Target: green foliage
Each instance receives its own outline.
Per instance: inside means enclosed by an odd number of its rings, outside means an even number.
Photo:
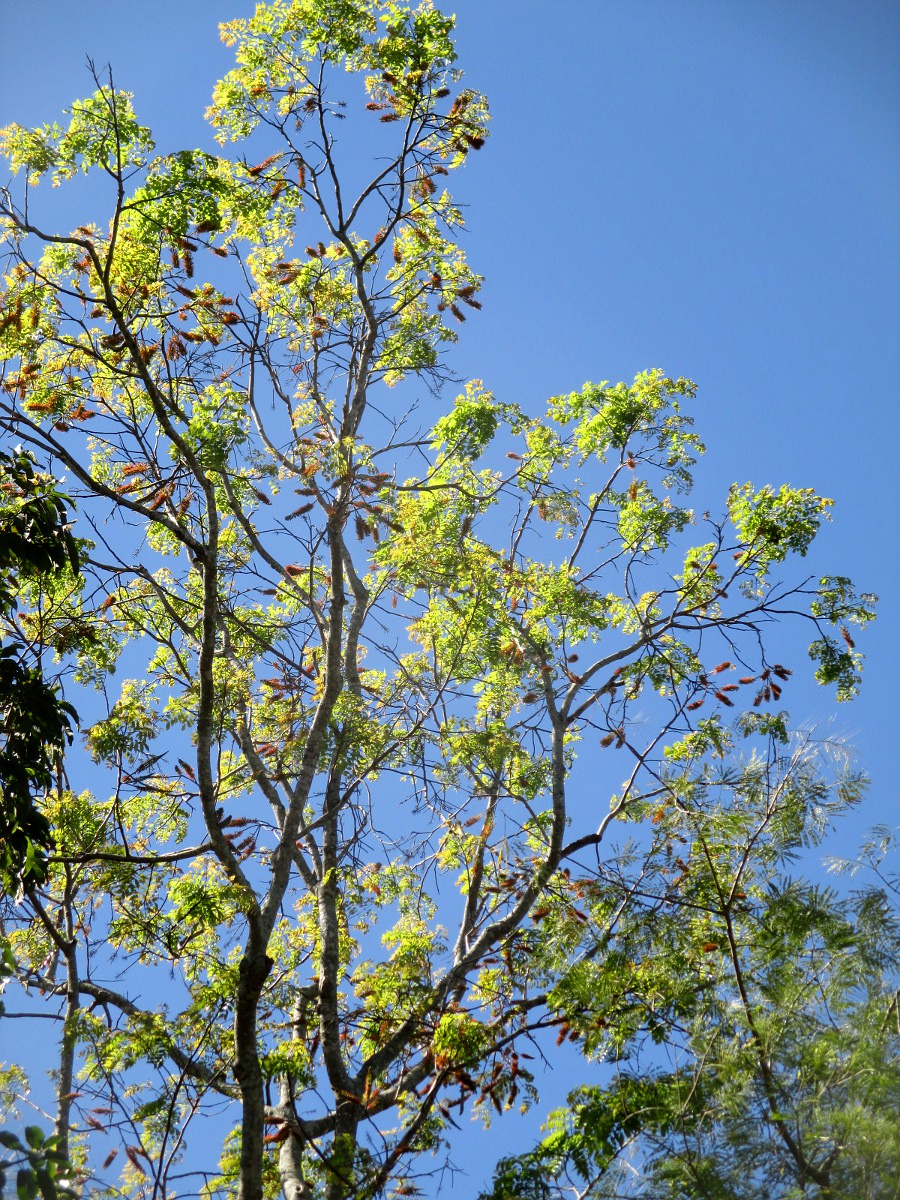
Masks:
[[[832,502],[817,496],[811,489],[798,489],[782,486],[777,492],[770,486],[755,492],[751,485],[747,484],[742,487],[733,486],[729,498],[730,517],[747,547],[746,554],[755,558],[758,571],[765,574],[770,564],[780,562],[791,552],[805,556]]]
[[[152,706],[152,689],[130,680],[123,683],[120,696],[107,717],[92,727],[87,734],[87,744],[95,761],[114,760],[119,756],[136,761],[147,752],[159,728],[159,720]]]
[[[7,1175],[15,1169],[15,1194],[18,1200],[35,1200],[39,1196],[44,1200],[53,1200],[77,1194],[71,1184],[68,1174],[69,1169],[65,1155],[58,1150],[58,1137],[45,1135],[38,1125],[25,1126],[22,1138],[9,1130],[0,1130],[0,1145],[4,1149],[0,1161],[0,1197],[7,1193]]]
[[[900,970],[900,916],[890,875],[844,898],[784,873],[802,845],[817,844],[838,810],[860,798],[860,779],[848,773],[829,783],[824,773],[836,748],[806,743],[765,760],[751,759],[741,769],[704,773],[703,807],[683,803],[656,811],[654,850],[641,864],[640,891],[644,899],[607,937],[589,982],[573,990],[565,977],[557,991],[561,1011],[576,1016],[589,1055],[604,1056],[614,1047],[617,1066],[609,1086],[577,1089],[547,1122],[546,1136],[534,1150],[500,1164],[489,1197],[560,1196],[571,1182],[590,1197],[658,1195],[744,1197],[886,1197],[894,1195],[900,1175],[900,1145],[890,1117],[900,1096],[900,1030],[896,1018],[897,981]],[[646,1035],[667,1047],[666,1061],[646,1049]],[[868,863],[877,868],[889,846],[886,841]],[[723,798],[711,804],[713,785]]]
[[[478,1065],[491,1046],[492,1040],[489,1030],[467,1013],[447,1013],[442,1017],[435,1030],[432,1042],[432,1048],[438,1065],[451,1065],[463,1067]]]
[[[660,1078],[655,1080],[626,1079],[616,1091],[592,1087],[581,1087],[570,1092],[567,1108],[553,1111],[546,1125],[547,1135],[535,1150],[523,1156],[506,1158],[498,1162],[491,1191],[481,1194],[481,1200],[550,1200],[559,1194],[556,1181],[570,1171],[580,1180],[586,1182],[604,1174],[637,1134],[648,1125],[657,1122],[666,1133],[678,1080]]]
[[[439,450],[446,447],[448,455],[467,461],[475,461],[480,457],[495,435],[499,423],[496,406],[490,393],[485,393],[475,380],[467,385],[465,394],[456,398],[453,412],[442,418],[435,424],[435,447]]]
[[[9,631],[21,588],[31,581],[42,582],[55,575],[79,573],[79,551],[68,524],[67,499],[50,477],[37,473],[33,457],[19,448],[11,453],[0,452],[0,614],[6,626],[0,648],[0,787],[3,793],[0,808],[0,887],[13,894],[20,885],[44,878],[45,856],[53,841],[49,824],[35,802],[37,796],[51,786],[60,756],[72,738],[72,725],[78,718],[72,706],[60,698],[58,688],[46,681],[39,666],[29,661],[29,651],[21,636]]]
[[[810,609],[816,618],[827,621],[833,626],[839,624],[843,644],[827,633],[810,645],[809,656],[817,662],[816,679],[820,684],[836,684],[838,699],[848,699],[858,692],[861,679],[861,657],[855,649],[855,643],[845,625],[852,622],[863,627],[874,618],[875,597],[867,593],[858,595],[847,577],[825,577],[820,580],[817,595]]]
[[[85,173],[98,168],[114,173],[132,167],[142,166],[146,161],[146,154],[154,148],[149,131],[138,124],[132,107],[130,94],[101,87],[96,93],[72,106],[69,127],[64,131],[55,124],[28,130],[18,125],[8,126],[0,135],[0,149],[8,158],[14,174],[24,169],[31,184],[37,183],[51,169],[54,187],[80,172]]]

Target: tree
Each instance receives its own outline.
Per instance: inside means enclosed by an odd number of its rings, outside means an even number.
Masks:
[[[42,673],[41,640],[31,638],[16,626],[16,609],[23,587],[55,587],[63,576],[75,577],[79,570],[79,549],[68,525],[67,499],[51,476],[36,472],[34,458],[20,447],[9,453],[0,451],[0,617],[3,641],[0,650],[0,887],[11,896],[45,881],[53,842],[49,821],[37,802],[61,770],[61,757],[71,741],[77,714]],[[54,1195],[65,1164],[55,1153],[54,1138],[47,1139],[38,1126],[28,1126],[24,1143],[10,1130],[0,1130],[0,1145],[13,1156],[0,1161],[0,1195],[8,1167],[17,1166],[17,1187],[29,1195]],[[0,981],[15,975],[16,961],[7,944],[0,945]],[[16,1080],[15,1073],[1,1072],[4,1085]],[[0,1017],[6,1011],[0,1000]]]
[[[652,853],[623,872],[620,888],[634,899],[616,926],[585,934],[583,953],[561,985],[571,994],[557,998],[559,1010],[577,1013],[577,1027],[590,1057],[613,1057],[618,1070],[609,1087],[582,1086],[569,1095],[569,1108],[552,1113],[543,1141],[530,1152],[500,1163],[490,1199],[652,1196],[727,1198],[886,1198],[900,1195],[900,1143],[894,1118],[900,1096],[900,1024],[897,1011],[900,946],[896,876],[880,869],[896,837],[879,829],[863,855],[880,877],[845,898],[786,872],[801,849],[818,844],[831,819],[859,797],[860,775],[832,769],[841,746],[815,743],[808,734],[762,760],[697,764],[696,793],[681,807],[660,812]]]
[[[811,621],[818,678],[846,698],[857,688],[859,659],[847,626],[870,620],[873,600],[840,576],[809,582],[787,564],[806,553],[831,503],[807,489],[734,487],[719,518],[685,506],[701,444],[684,409],[695,387],[656,370],[552,398],[540,417],[470,381],[430,430],[415,428],[410,388],[417,380],[436,393],[451,377],[444,357],[482,286],[455,239],[463,223],[447,183],[487,137],[487,101],[459,83],[448,18],[432,7],[373,0],[282,0],[221,28],[238,64],[217,86],[209,115],[223,151],[158,153],[126,94],[102,79],[62,126],[5,130],[5,150],[26,181],[26,200],[1,206],[9,260],[1,311],[4,427],[70,474],[90,547],[78,586],[29,590],[23,621],[103,707],[87,732],[92,788],[49,788],[43,806],[57,841],[49,875],[3,923],[18,978],[50,1001],[65,996],[55,1135],[87,1179],[104,1178],[121,1143],[124,1187],[136,1195],[197,1190],[187,1171],[204,1172],[205,1194],[304,1199],[408,1195],[467,1103],[488,1114],[534,1097],[524,1047],[562,1019],[557,1004],[610,825],[678,805],[689,780],[671,747],[723,751],[732,736],[721,714],[746,696],[745,733],[765,740],[784,725],[776,707],[791,670],[774,659],[763,634],[780,618]],[[83,170],[109,182],[109,214],[63,235],[42,228],[31,191],[46,175],[62,185]],[[586,763],[622,750],[632,761],[605,814],[576,803],[580,748]],[[335,132],[342,120],[363,125],[375,161],[368,181],[340,164]],[[209,1130],[223,1111],[231,1124],[218,1165],[183,1157],[193,1124]],[[553,954],[540,953],[548,904],[559,914]],[[613,880],[605,904],[627,902]],[[134,676],[112,685],[118,662]]]
[[[41,639],[35,640],[14,626],[18,594],[26,581],[35,587],[52,586],[55,577],[78,574],[79,552],[67,520],[67,498],[52,479],[36,472],[33,457],[19,448],[11,453],[0,452],[0,619],[5,627],[0,648],[0,856],[0,880],[6,890],[14,893],[22,883],[44,878],[45,856],[52,844],[49,823],[35,803],[36,796],[50,787],[64,749],[71,743],[75,711],[43,677],[40,660]],[[37,649],[37,663],[29,661]]]

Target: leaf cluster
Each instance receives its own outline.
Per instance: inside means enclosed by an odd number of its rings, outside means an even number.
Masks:
[[[80,568],[80,551],[69,526],[68,501],[53,479],[36,471],[33,455],[20,449],[0,453],[0,614],[8,625],[0,645],[0,837],[0,884],[11,894],[21,885],[41,878],[45,872],[44,857],[53,843],[50,825],[35,801],[50,786],[61,755],[71,739],[77,715],[31,658],[29,647],[8,628],[22,587],[28,582],[61,573],[77,574]]]

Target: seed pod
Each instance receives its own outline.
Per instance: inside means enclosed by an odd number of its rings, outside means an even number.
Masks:
[[[307,513],[316,506],[314,501],[301,506],[285,516],[285,520],[292,520]],[[285,567],[288,574],[301,574],[302,568]]]
[[[169,499],[172,493],[172,485],[160,489],[152,499],[148,506],[148,511],[156,511],[164,505]]]
[[[264,170],[275,162],[281,156],[277,153],[268,157],[255,166],[247,169],[247,173],[252,177],[258,177]]]
[[[184,516],[195,497],[195,492],[189,491],[179,504],[176,513],[177,518],[180,519]]]

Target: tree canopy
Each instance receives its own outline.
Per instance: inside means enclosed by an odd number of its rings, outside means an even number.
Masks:
[[[873,617],[873,599],[841,575],[809,579],[801,564],[831,506],[807,487],[734,485],[715,514],[690,508],[693,473],[704,448],[690,418],[694,384],[656,369],[551,397],[541,413],[453,375],[449,352],[483,285],[459,244],[464,219],[450,182],[488,139],[488,101],[461,81],[449,15],[393,0],[276,0],[221,28],[237,64],[218,84],[208,114],[222,151],[158,149],[127,94],[100,75],[63,124],[3,130],[2,145],[20,182],[0,202],[7,258],[0,307],[0,419],[7,434],[65,475],[79,514],[82,554],[21,574],[5,618],[54,663],[88,722],[83,746],[54,777],[32,776],[54,845],[45,868],[3,912],[4,961],[11,976],[62,1016],[53,1145],[71,1162],[70,1186],[87,1193],[325,1200],[414,1194],[440,1166],[463,1110],[492,1116],[538,1099],[530,1056],[561,1035],[593,1057],[624,1053],[640,1036],[673,1037],[702,1064],[696,1089],[723,1113],[712,1132],[685,1112],[691,1074],[634,1073],[603,1096],[583,1095],[546,1145],[506,1171],[550,1188],[569,1166],[588,1177],[643,1131],[650,1160],[673,1178],[667,1135],[681,1119],[691,1165],[709,1160],[704,1138],[731,1140],[726,1094],[736,1081],[784,1158],[825,1197],[855,1085],[813,1120],[802,1088],[781,1100],[802,1031],[795,1022],[817,954],[837,976],[827,1002],[840,1010],[834,1053],[849,1073],[841,1030],[884,1018],[892,954],[863,956],[850,1001],[837,946],[873,942],[838,902],[767,885],[767,869],[803,842],[827,798],[852,802],[859,784],[793,743],[781,701],[792,671],[770,646],[773,623],[806,624],[814,674],[845,700],[857,691],[861,660],[851,631]],[[108,206],[67,233],[43,226],[38,184],[63,185],[85,172],[105,186]],[[372,161],[343,161],[342,130],[361,129]],[[739,1145],[714,1169],[769,1171]],[[620,785],[598,796],[597,762],[615,759]],[[623,855],[613,841],[624,822],[638,839]],[[879,1074],[869,1105],[895,1085]]]

